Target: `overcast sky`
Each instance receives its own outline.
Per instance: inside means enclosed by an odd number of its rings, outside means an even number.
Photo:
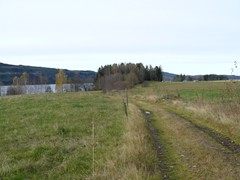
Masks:
[[[231,74],[231,69],[234,65],[234,61],[240,61],[240,0],[188,0],[0,0],[0,62],[12,64],[18,64],[82,70],[92,70],[96,71],[100,65],[124,62],[141,62],[145,65],[149,64],[156,65],[162,65],[164,71],[175,73],[193,74],[204,74],[208,73],[225,74]]]

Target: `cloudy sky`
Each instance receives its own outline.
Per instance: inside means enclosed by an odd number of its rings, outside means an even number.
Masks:
[[[142,62],[143,64],[162,65],[164,71],[175,73],[194,74],[216,73],[217,74],[230,74],[235,61],[240,61],[240,0],[177,0],[0,0],[0,62],[7,63],[82,70],[97,70],[100,65],[124,62]]]

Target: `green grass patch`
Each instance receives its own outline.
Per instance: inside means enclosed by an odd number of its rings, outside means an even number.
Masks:
[[[131,90],[132,95],[144,96],[153,95],[153,94],[160,97],[158,98],[169,99],[174,99],[179,98],[184,101],[188,101],[193,102],[199,101],[214,102],[218,103],[224,99],[228,99],[233,97],[233,95],[235,99],[240,96],[240,94],[237,94],[232,91],[230,90],[236,89],[240,88],[239,87],[238,83],[233,83],[229,81],[222,81],[220,82],[148,82],[149,86],[144,88],[140,87]]]
[[[50,179],[84,179],[92,176],[92,149],[93,145],[92,132],[92,122],[95,121],[95,162],[96,168],[104,163],[104,159],[107,159],[108,153],[117,147],[117,142],[122,135],[124,130],[124,123],[123,119],[125,118],[121,100],[114,100],[100,93],[64,93],[60,94],[53,94],[21,96],[12,96],[0,98],[0,179],[37,179],[41,178]]]

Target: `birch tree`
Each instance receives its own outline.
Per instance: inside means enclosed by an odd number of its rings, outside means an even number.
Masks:
[[[67,76],[64,72],[64,70],[60,69],[58,73],[56,75],[56,91],[59,92],[63,92],[63,85],[67,83]]]
[[[20,78],[20,83],[21,85],[25,85],[25,87],[28,83],[29,85],[29,74],[27,72],[23,72]]]

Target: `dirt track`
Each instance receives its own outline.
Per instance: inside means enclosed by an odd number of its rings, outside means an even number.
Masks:
[[[154,145],[157,152],[157,155],[159,163],[159,169],[162,175],[162,178],[165,179],[169,179],[169,175],[168,177],[167,173],[169,170],[169,168],[167,164],[163,161],[164,155],[164,150],[161,143],[160,143],[159,139],[159,135],[158,131],[154,126],[151,119],[151,112],[143,110],[142,111],[143,113],[146,121],[149,132],[150,133],[152,138],[153,138]]]
[[[163,179],[170,179],[174,178],[183,179],[240,179],[240,145],[233,142],[228,138],[214,131],[202,126],[197,125],[190,119],[186,119],[175,113],[169,111],[163,108],[159,105],[150,104],[143,102],[138,102],[139,106],[147,111],[151,111],[151,115],[144,113],[150,132],[152,135],[159,159],[159,166]],[[166,153],[170,148],[171,158],[166,157]],[[162,137],[166,141],[161,141]]]
[[[199,125],[194,123],[192,120],[188,119],[185,118],[178,114],[174,112],[168,111],[168,112],[173,114],[181,118],[186,121],[190,122],[194,127],[207,134],[211,137],[217,142],[221,144],[227,148],[235,153],[236,153],[240,154],[240,145],[238,144],[237,144],[229,138],[224,136],[221,134],[213,130],[206,127],[202,126]]]

